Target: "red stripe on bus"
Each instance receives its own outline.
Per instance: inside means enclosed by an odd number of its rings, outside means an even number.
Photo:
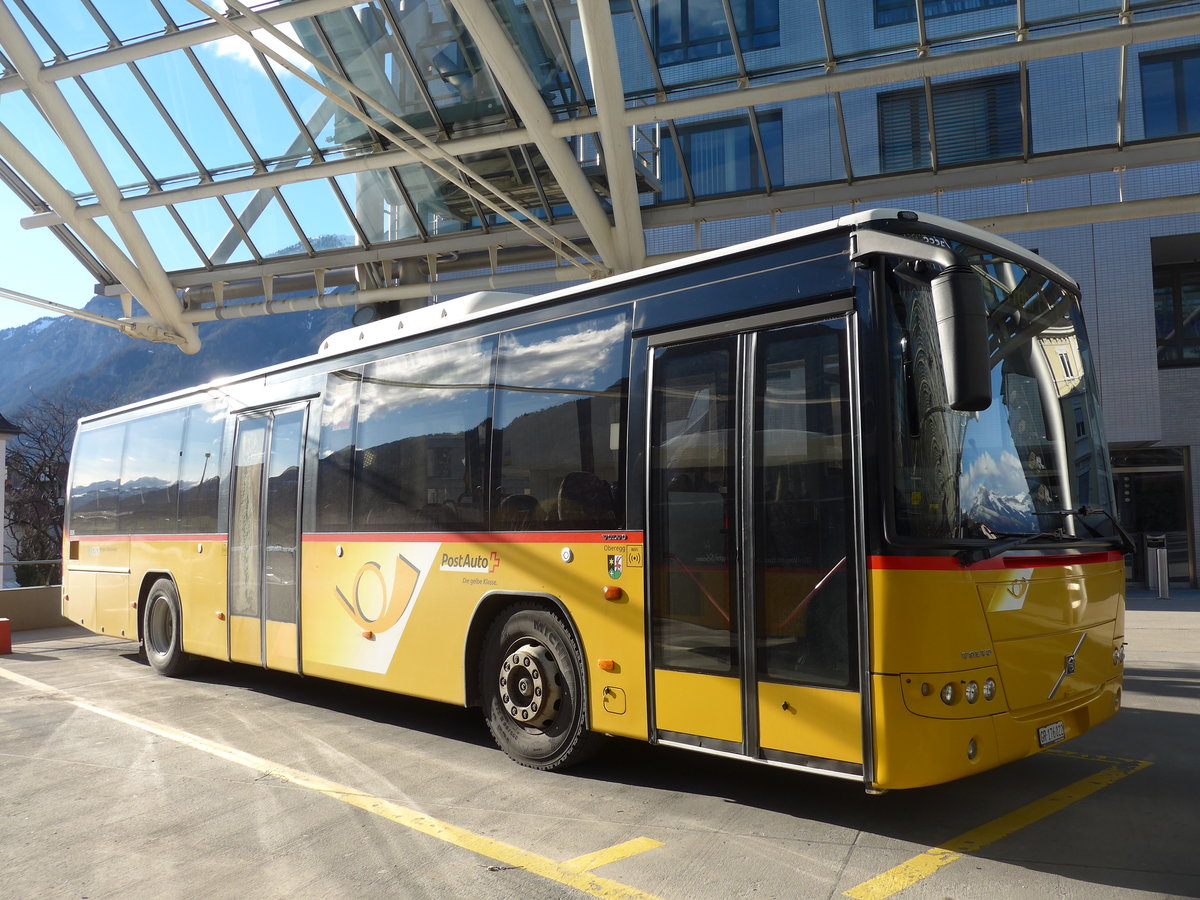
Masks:
[[[342,542],[469,543],[637,543],[643,542],[643,533],[639,531],[608,532],[509,532],[487,533],[434,533],[430,532],[408,533],[381,532],[377,533],[305,533],[302,539],[306,542]]]
[[[1022,556],[1007,555],[964,565],[952,557],[908,556],[870,556],[869,567],[874,570],[946,571],[957,571],[967,568],[975,570],[988,570],[1057,567],[1092,564],[1122,560],[1121,552],[1113,550],[1087,553]]]
[[[223,533],[210,533],[208,534],[152,534],[144,535],[140,534],[130,535],[69,535],[67,539],[76,542],[85,541],[91,543],[122,542],[128,543],[137,541],[154,542],[191,541],[227,542],[227,535]]]

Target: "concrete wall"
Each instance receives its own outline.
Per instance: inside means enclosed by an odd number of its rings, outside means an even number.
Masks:
[[[56,586],[8,589],[0,590],[0,618],[7,618],[12,623],[10,627],[13,632],[45,628],[59,627],[71,624],[61,613],[61,586]]]

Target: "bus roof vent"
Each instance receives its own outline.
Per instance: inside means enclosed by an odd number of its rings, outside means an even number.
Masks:
[[[355,326],[330,335],[322,344],[318,352],[318,356],[327,356],[406,337],[469,320],[501,307],[517,304],[530,299],[529,295],[514,292],[480,291],[375,321],[363,326]]]

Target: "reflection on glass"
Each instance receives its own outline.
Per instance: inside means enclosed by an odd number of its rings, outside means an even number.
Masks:
[[[260,416],[239,422],[234,458],[233,493],[231,502],[229,548],[230,581],[229,586],[230,612],[235,615],[258,617],[260,613],[260,580],[263,555],[261,528],[262,475],[265,459],[268,419]]]
[[[127,425],[111,425],[80,433],[73,453],[71,471],[69,530],[72,536],[114,534],[117,529],[121,463]]]
[[[418,351],[369,365],[365,371],[359,403],[355,458],[353,516],[355,531],[427,531],[468,526],[476,529],[486,523],[487,499],[485,488],[487,433],[491,402],[491,377],[495,338],[484,338]]]
[[[956,244],[953,249],[965,256],[984,280],[990,330],[993,400],[990,408],[978,413],[955,412],[947,406],[931,297],[925,282],[907,275],[902,264],[890,272],[891,297],[888,306],[893,383],[896,523],[900,534],[936,538],[992,538],[1005,534],[1059,533],[1066,537],[1113,533],[1104,517],[1063,516],[1060,512],[1085,505],[1112,508],[1111,477],[1102,438],[1093,365],[1080,315],[1078,298],[1045,276],[984,250]]]
[[[118,531],[122,533],[165,534],[176,531],[180,452],[185,422],[185,410],[179,409],[132,421],[129,426],[123,461],[119,504],[120,516]]]
[[[755,398],[755,578],[759,676],[775,681],[845,687],[852,683],[854,589],[851,548],[854,501],[851,481],[849,391],[844,362],[844,321],[785,329],[761,335]]]
[[[676,129],[678,142],[664,134],[661,156],[664,201],[685,199],[687,190],[680,162],[685,166],[691,189],[696,197],[762,189],[766,185],[765,177],[768,172],[774,185],[781,183],[783,170],[782,115],[777,109],[757,113],[758,134],[765,155],[766,173],[749,117],[685,124]]]
[[[294,410],[272,417],[269,458],[267,468],[264,557],[264,574],[266,597],[266,617],[274,621],[295,622],[297,618],[298,545],[298,497],[304,415],[303,410]]]
[[[736,351],[732,337],[659,350],[654,357],[655,383],[651,399],[652,472],[650,506],[652,534],[652,616],[654,655],[657,665],[716,674],[735,674],[740,666],[737,650],[738,637],[732,528],[735,448],[733,385]]]
[[[508,333],[501,336],[497,380],[494,444],[499,481],[496,490],[498,529],[595,529],[616,527],[621,517],[620,424],[623,420],[628,364],[627,311],[588,316]]]

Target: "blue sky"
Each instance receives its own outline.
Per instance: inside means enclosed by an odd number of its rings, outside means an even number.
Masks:
[[[22,230],[20,220],[31,212],[9,189],[0,185],[0,287],[80,308],[92,297],[95,280],[48,229]],[[251,49],[239,38],[231,37],[198,46],[195,51],[264,157],[285,153],[297,131],[283,110]],[[246,154],[188,61],[179,53],[149,57],[138,64],[197,151],[213,168],[246,163]],[[86,75],[87,86],[103,101],[119,127],[132,137],[144,160],[163,178],[187,174],[192,164],[124,66]],[[18,93],[4,97],[3,121],[68,191],[86,193],[89,188],[79,168],[32,103]],[[66,55],[84,53],[105,43],[104,36],[76,0],[40,0],[32,6]],[[57,82],[118,184],[132,184],[143,177],[72,80]],[[136,214],[165,269],[193,268],[202,264],[173,220],[161,208]],[[161,30],[164,22],[150,4],[131,4],[124,0],[95,0],[95,4],[121,39]],[[178,205],[177,209],[207,251],[219,245],[231,226],[216,199]],[[274,202],[247,226],[266,254],[297,243],[297,234]],[[319,234],[330,217],[316,217],[313,208],[325,209],[334,201],[325,182],[285,187],[284,192],[299,217]],[[49,313],[9,299],[0,299],[0,329],[24,324]],[[294,77],[276,68],[280,80],[299,95],[296,105],[305,113],[320,101],[311,90],[305,92]],[[165,6],[178,23],[204,18],[185,0],[166,0]],[[17,17],[41,59],[51,59],[52,51],[21,15]],[[242,245],[233,249],[226,261],[246,261],[250,252]],[[119,247],[123,245],[106,219],[96,220]],[[233,195],[229,201],[239,212],[252,197]],[[213,0],[219,10],[225,3]]]
[[[0,188],[0,272],[0,286],[12,290],[75,307],[82,307],[92,296],[95,280],[48,229],[24,230],[19,219],[30,214],[29,210],[8,188]],[[0,329],[21,325],[49,314],[36,308],[7,299],[0,299]]]

